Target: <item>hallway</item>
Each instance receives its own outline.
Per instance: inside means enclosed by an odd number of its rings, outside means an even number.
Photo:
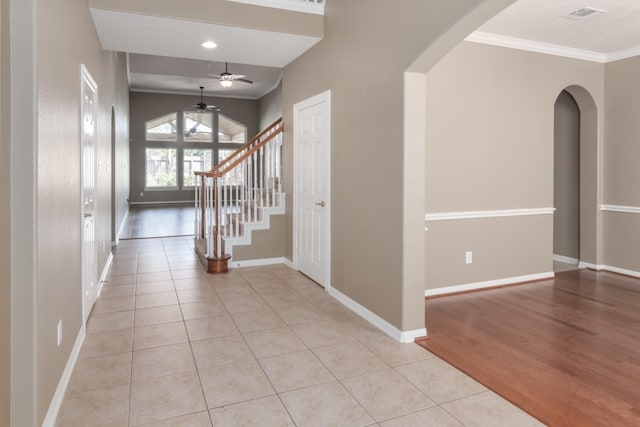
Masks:
[[[191,237],[172,238],[121,241],[101,295],[91,315],[86,337],[58,418],[57,426],[318,426],[414,426],[418,425],[459,426],[517,426],[540,425],[536,420],[417,345],[397,343],[348,310],[306,277],[283,265],[237,269],[225,275],[204,275],[193,255]]]
[[[131,206],[119,236],[120,239],[130,239],[153,238],[193,235],[195,214],[193,203],[189,204],[175,205]]]

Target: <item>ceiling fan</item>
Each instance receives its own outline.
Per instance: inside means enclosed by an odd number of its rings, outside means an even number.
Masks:
[[[220,111],[220,109],[214,105],[208,105],[204,102],[203,95],[204,86],[200,86],[200,90],[201,94],[199,103],[189,106],[194,109],[198,112],[213,111]]]
[[[228,72],[228,63],[225,62],[225,72],[221,73],[220,75],[210,74],[209,75],[218,79],[219,79],[221,85],[226,88],[232,86],[235,81],[251,84],[253,84],[253,81],[246,79],[246,75],[236,74],[232,74]]]

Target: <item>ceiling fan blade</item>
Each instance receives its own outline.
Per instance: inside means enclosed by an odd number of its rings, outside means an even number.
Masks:
[[[233,74],[230,76],[229,77],[234,80],[238,80],[241,79],[246,78],[246,75],[234,74]]]
[[[241,78],[233,80],[236,81],[245,83],[252,84],[253,84],[253,81],[247,79]]]
[[[213,74],[209,74],[207,75],[215,78],[219,78],[218,79],[222,76],[214,74]]]

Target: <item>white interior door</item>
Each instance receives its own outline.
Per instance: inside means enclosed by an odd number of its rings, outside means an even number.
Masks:
[[[330,261],[330,92],[325,92],[294,105],[294,215],[295,243],[294,262],[298,269],[324,287],[329,287]]]
[[[96,147],[97,143],[96,132],[97,106],[97,86],[86,68],[82,65],[81,72],[81,182],[83,232],[82,237],[82,277],[83,299],[83,320],[86,321],[97,298],[98,286],[97,257],[97,251],[95,231],[96,178]]]

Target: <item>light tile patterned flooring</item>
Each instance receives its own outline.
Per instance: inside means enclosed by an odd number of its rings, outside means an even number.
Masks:
[[[58,417],[57,426],[339,426],[519,426],[540,425],[534,419],[419,346],[395,342],[329,296],[311,280],[283,265],[237,269],[225,275],[207,275],[201,270],[193,254],[191,238],[172,238],[120,241],[107,280],[88,323],[86,338]]]

